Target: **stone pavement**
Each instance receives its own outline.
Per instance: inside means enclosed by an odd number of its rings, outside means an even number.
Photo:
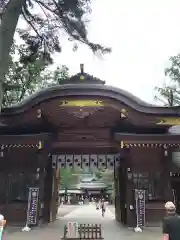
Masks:
[[[42,240],[40,239],[47,240],[59,240],[63,234],[63,228],[66,223],[70,221],[75,221],[81,223],[93,223],[102,224],[102,227],[104,240],[109,240],[113,238],[113,240],[145,240],[143,239],[150,240],[158,240],[162,237],[159,231],[152,231],[152,229],[145,230],[143,233],[134,233],[132,229],[128,229],[121,226],[115,221],[113,212],[107,208],[104,219],[101,215],[101,210],[96,210],[95,205],[91,204],[88,205],[82,205],[63,217],[59,219],[55,222],[50,224],[44,228],[38,228],[29,232],[17,232],[13,234],[10,234],[5,237],[6,240]]]

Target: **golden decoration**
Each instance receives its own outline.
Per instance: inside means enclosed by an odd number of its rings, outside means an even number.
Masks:
[[[40,140],[38,144],[38,149],[42,149],[42,142]]]
[[[86,78],[82,75],[80,75],[80,80],[84,80]]]
[[[122,110],[121,108],[120,114],[121,118],[126,118],[127,116],[127,110],[123,108]]]
[[[180,118],[162,118],[164,119],[159,119],[159,121],[155,123],[158,125],[180,125]]]
[[[37,118],[41,118],[42,114],[42,113],[41,109],[37,109]]]
[[[124,142],[122,140],[120,143],[121,148],[124,148]]]
[[[72,100],[68,101],[64,100],[65,101],[61,101],[60,106],[61,107],[103,107],[104,105],[103,101],[95,100]]]
[[[121,146],[121,148],[162,148],[162,146],[165,150],[169,147],[174,148],[179,148],[180,146],[180,144],[176,143],[172,143],[171,145],[171,143],[167,144],[166,142],[166,144],[160,143],[124,143],[122,140],[120,144]]]

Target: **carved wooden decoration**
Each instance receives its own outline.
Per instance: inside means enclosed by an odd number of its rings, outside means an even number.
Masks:
[[[66,108],[68,112],[69,115],[72,115],[78,119],[84,119],[90,116],[96,112],[97,111],[101,110],[104,106],[104,105],[103,101],[95,100],[71,100],[69,101],[65,100],[60,102],[60,107]]]

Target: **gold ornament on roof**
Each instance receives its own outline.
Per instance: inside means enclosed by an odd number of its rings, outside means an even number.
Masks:
[[[121,148],[124,148],[124,142],[122,140],[120,143]]]
[[[173,118],[164,118],[157,120],[159,121],[155,123],[158,125],[173,125],[171,126],[176,125],[180,125],[180,118],[178,117],[179,118],[175,118],[171,117]]]
[[[120,114],[121,118],[126,118],[127,116],[127,110],[123,108],[123,109],[120,110]]]
[[[70,101],[65,100],[60,102],[60,107],[103,107],[104,105],[103,101],[95,100],[68,100]]]
[[[41,118],[42,114],[42,113],[41,109],[37,109],[37,118]]]
[[[38,147],[39,150],[42,149],[42,142],[40,141],[39,140]]]
[[[81,75],[80,76],[80,80],[84,80],[85,79],[84,74],[84,64],[80,64],[80,69]]]

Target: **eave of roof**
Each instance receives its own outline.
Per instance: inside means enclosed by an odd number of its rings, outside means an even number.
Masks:
[[[137,110],[137,111],[149,114],[155,114],[171,116],[179,116],[180,112],[180,106],[174,107],[162,107],[155,105],[149,104],[134,96],[130,93],[124,90],[110,86],[98,84],[65,84],[51,87],[44,89],[21,102],[17,104],[7,108],[2,109],[2,115],[11,115],[20,113],[25,111],[29,108],[36,105],[43,101],[54,98],[58,97],[79,96],[84,96],[107,97],[121,102]]]

